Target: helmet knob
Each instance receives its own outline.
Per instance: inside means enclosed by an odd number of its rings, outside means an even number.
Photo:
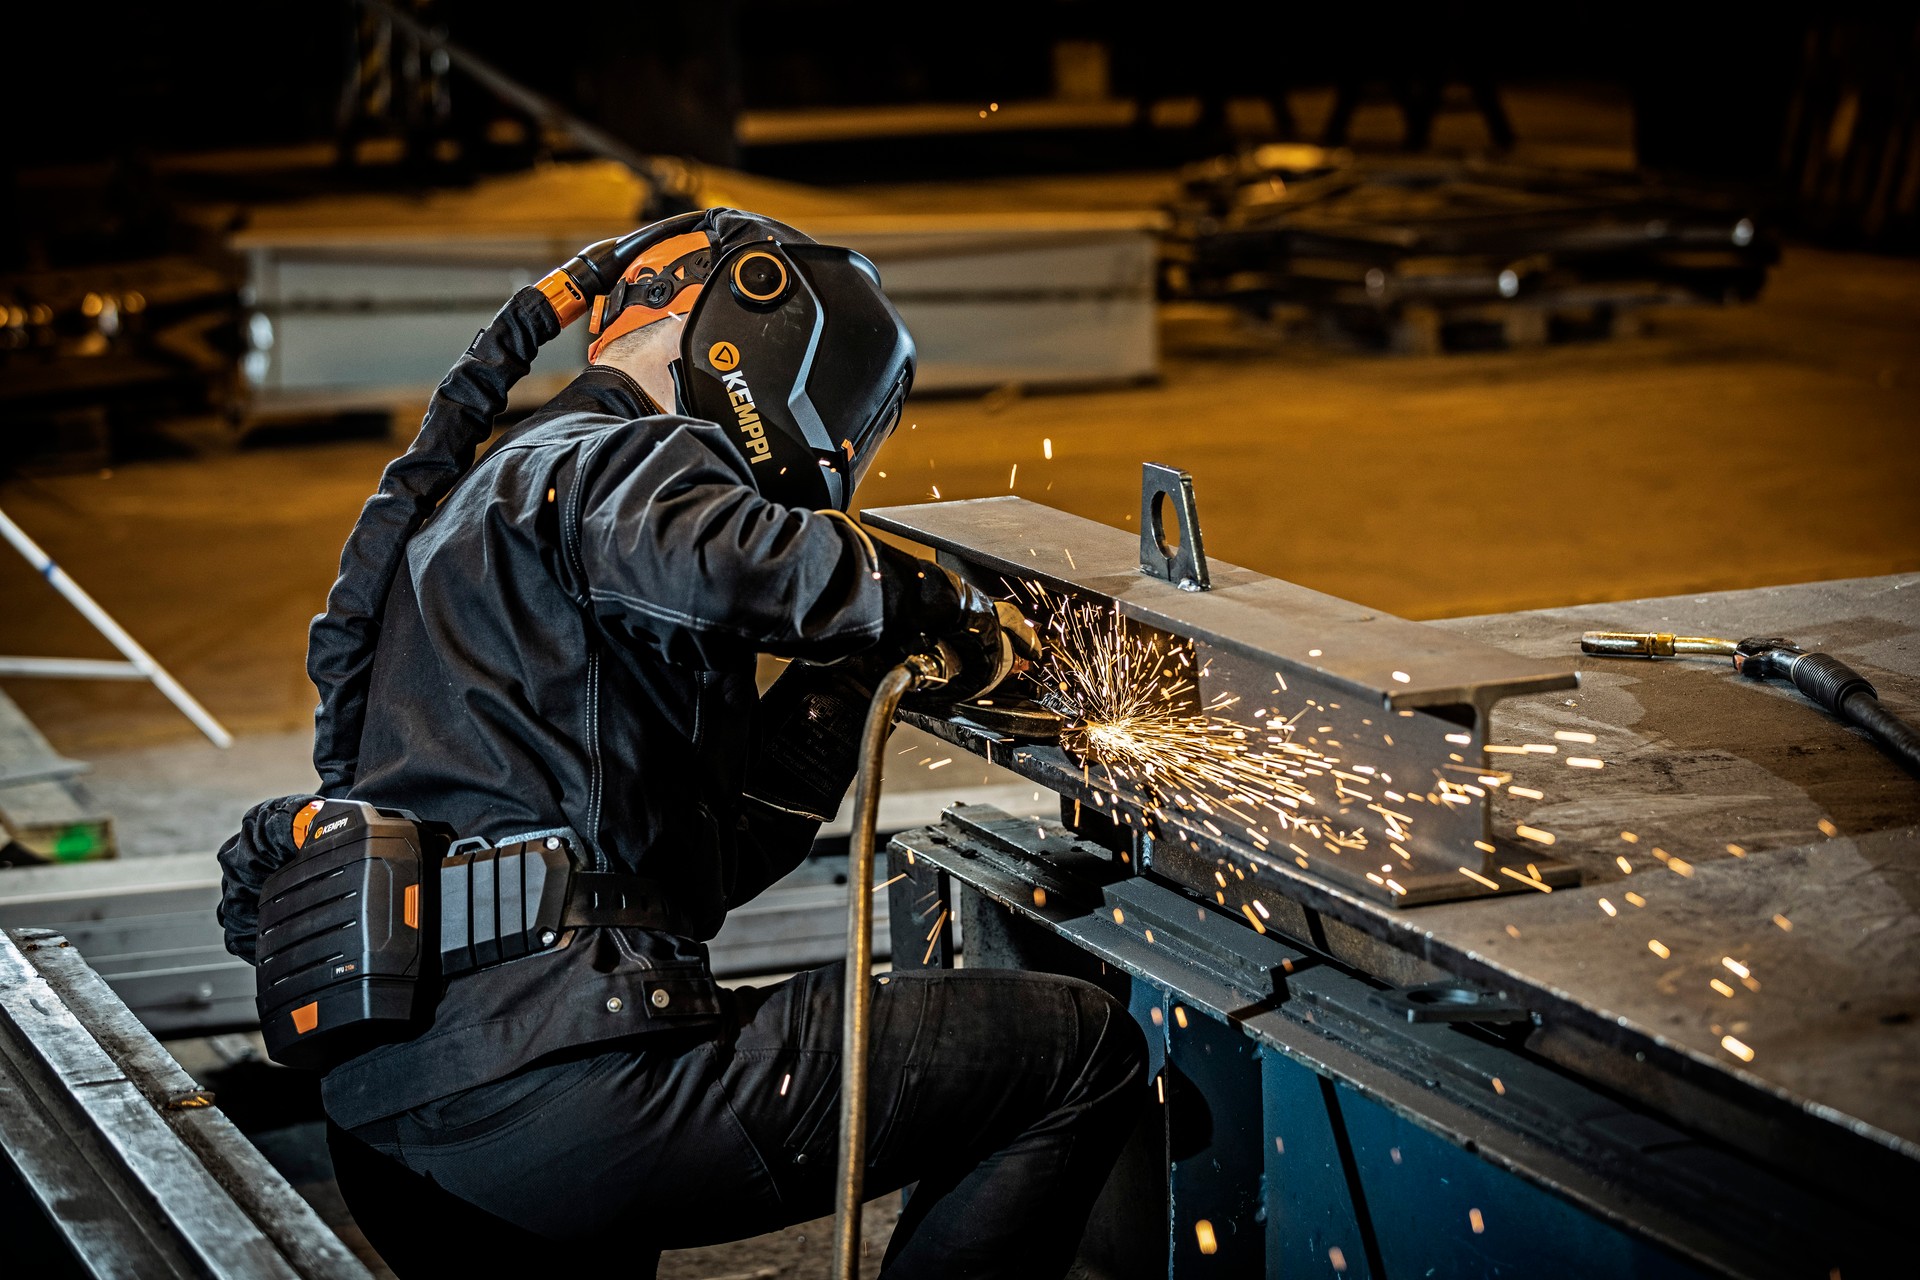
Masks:
[[[769,306],[778,302],[788,291],[789,277],[786,265],[780,258],[765,250],[754,250],[737,259],[732,271],[732,290],[742,301],[761,306]]]

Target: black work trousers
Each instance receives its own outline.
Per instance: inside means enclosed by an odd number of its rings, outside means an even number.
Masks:
[[[832,1212],[836,1186],[843,992],[843,967],[833,964],[770,987],[731,992],[731,1026],[716,1038],[670,1046],[642,1039],[521,1072],[355,1132],[359,1138],[487,1213],[550,1239],[587,1240],[615,1233],[637,1253],[743,1239]],[[866,1184],[869,1196],[919,1183],[895,1231],[882,1274],[891,1277],[1059,1276],[1067,1270],[1095,1199],[1146,1098],[1144,1038],[1122,1005],[1092,983],[1006,970],[904,972],[875,979]]]

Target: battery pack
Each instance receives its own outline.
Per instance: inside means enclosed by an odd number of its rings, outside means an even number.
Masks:
[[[424,929],[437,920],[438,904],[430,899],[435,878],[425,871],[436,864],[445,846],[408,813],[355,801],[323,800],[305,807],[295,818],[294,837],[301,854],[267,878],[262,888],[257,944],[257,1004],[268,1054],[283,1065],[323,1070],[383,1041],[406,1038],[416,1027],[426,978],[432,978],[433,941]]]

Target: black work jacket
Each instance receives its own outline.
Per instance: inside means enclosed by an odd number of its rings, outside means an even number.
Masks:
[[[448,981],[428,1026],[415,1039],[374,1049],[331,1071],[322,1085],[328,1113],[349,1128],[504,1075],[547,1053],[584,1043],[709,1021],[719,1010],[704,948],[732,907],[753,897],[805,857],[820,818],[754,799],[757,654],[830,660],[872,647],[884,629],[884,590],[870,549],[846,521],[765,501],[717,425],[658,413],[635,383],[615,369],[591,366],[541,411],[500,439],[411,540],[382,615],[352,798],[400,808],[488,840],[570,826],[597,869],[643,875],[665,886],[677,912],[673,930],[579,929],[562,947]]]

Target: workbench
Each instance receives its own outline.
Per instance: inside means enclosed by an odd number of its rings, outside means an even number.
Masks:
[[[1014,819],[969,806],[893,843],[894,966],[952,963],[944,918],[960,923],[967,961],[1079,973],[1125,997],[1153,1043],[1161,1108],[1109,1187],[1106,1246],[1089,1233],[1090,1261],[1114,1275],[1265,1275],[1296,1266],[1354,1274],[1880,1275],[1899,1240],[1902,1210],[1920,1184],[1920,1007],[1914,877],[1920,866],[1920,781],[1791,691],[1736,676],[1729,662],[1582,658],[1578,638],[1587,629],[1785,636],[1848,662],[1876,684],[1887,707],[1912,720],[1920,703],[1920,574],[1444,620],[1417,637],[1396,620],[1306,592],[1289,614],[1282,584],[1216,565],[1215,600],[1197,603],[1125,566],[1131,535],[1068,527],[1058,513],[1006,499],[869,512],[878,528],[921,541],[980,583],[1041,572],[1052,592],[1103,600],[1195,646],[1196,662],[1264,698],[1309,676],[1351,691],[1374,653],[1341,666],[1336,643],[1364,650],[1389,634],[1418,640],[1376,696],[1374,716],[1404,688],[1413,717],[1452,718],[1455,769],[1489,771],[1484,865],[1456,870],[1504,889],[1442,902],[1368,888],[1334,857],[1288,858],[1277,844],[1150,805],[1052,744],[1020,744],[960,725],[915,721],[1062,794],[1063,823]],[[1265,608],[1275,669],[1251,680],[1227,661],[1258,645]],[[1328,618],[1324,649],[1293,633],[1303,615]],[[1578,688],[1554,688],[1553,665],[1578,669]],[[1138,1209],[1150,1193],[1167,1205],[1164,1221]],[[1517,889],[1493,872],[1524,865]],[[1431,869],[1448,850],[1416,848]],[[1470,671],[1448,693],[1446,669]]]

